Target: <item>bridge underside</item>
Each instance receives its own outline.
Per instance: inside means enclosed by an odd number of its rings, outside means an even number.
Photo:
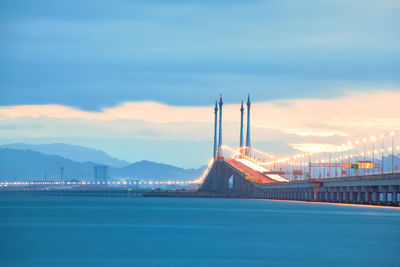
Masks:
[[[223,160],[216,160],[213,165],[199,190],[201,192],[209,192],[221,197],[242,197],[285,200],[293,200],[341,203],[364,204],[381,205],[400,206],[400,173],[370,176],[345,177],[337,179],[310,180],[287,182],[280,182],[260,183],[252,182],[248,175],[237,169],[227,162]]]

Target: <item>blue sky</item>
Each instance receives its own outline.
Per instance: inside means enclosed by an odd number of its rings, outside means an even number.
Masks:
[[[87,111],[100,111],[129,102],[153,101],[172,106],[184,106],[193,107],[210,106],[221,91],[227,104],[237,103],[250,92],[254,101],[260,103],[292,99],[336,99],[356,92],[399,91],[400,49],[400,1],[392,1],[162,1],[5,1],[0,2],[0,106],[35,105],[57,104]],[[117,155],[127,155],[129,151],[123,151],[124,142],[120,141],[121,149],[111,152]],[[204,161],[206,149],[197,161],[181,165],[193,166]],[[83,137],[77,136],[60,137],[60,141],[74,139],[84,143]],[[21,136],[17,141],[32,140],[36,135],[26,132],[25,137]],[[199,145],[198,140],[193,142],[193,149],[203,149],[204,143]],[[142,138],[132,137],[132,142],[140,143]],[[168,160],[165,155],[159,157],[159,161]],[[93,146],[101,148],[102,141]],[[154,136],[154,143],[162,140]],[[172,143],[179,143],[179,136]],[[3,129],[8,122],[2,121]]]
[[[332,97],[343,93],[342,85],[399,84],[400,50],[399,46],[400,10],[399,1],[111,1],[85,1],[1,1],[1,68],[0,77],[1,105],[36,104],[58,103],[93,110],[113,106],[126,101],[152,100],[174,105],[209,105],[219,91],[225,92],[227,102],[236,102],[249,92],[259,101],[284,98],[315,97]]]

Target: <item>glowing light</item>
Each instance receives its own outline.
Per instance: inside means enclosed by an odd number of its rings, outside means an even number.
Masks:
[[[269,172],[269,170],[264,168],[263,167],[256,164],[248,160],[244,159],[238,159],[236,160],[247,166],[259,172]]]

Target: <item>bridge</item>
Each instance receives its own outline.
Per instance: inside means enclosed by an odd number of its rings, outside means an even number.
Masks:
[[[396,206],[400,206],[400,174],[398,166],[400,162],[400,131],[393,131],[346,142],[318,152],[300,151],[293,155],[285,156],[278,156],[257,149],[251,146],[250,121],[251,104],[249,95],[247,100],[246,135],[244,137],[244,110],[243,101],[240,110],[240,137],[238,148],[230,148],[222,143],[222,111],[223,103],[221,95],[214,108],[214,143],[211,160],[202,176],[194,181],[60,181],[0,182],[0,195],[80,195],[103,196],[161,196],[192,197],[238,197],[287,200],[309,201]],[[181,189],[167,188],[176,185]],[[193,187],[197,187],[197,191],[192,191]]]
[[[400,143],[400,131],[395,131],[352,141],[335,146],[328,151],[314,152],[301,152],[291,156],[278,157],[251,147],[250,124],[250,96],[247,102],[247,114],[246,143],[244,144],[243,124],[244,114],[243,101],[240,110],[240,135],[239,146],[236,150],[222,145],[222,111],[223,103],[221,95],[214,108],[214,142],[213,157],[207,169],[203,175],[197,182],[199,183],[198,194],[206,193],[221,197],[238,197],[326,202],[379,205],[400,206],[400,173],[398,169],[400,148],[397,144]],[[231,154],[225,158],[224,153]]]

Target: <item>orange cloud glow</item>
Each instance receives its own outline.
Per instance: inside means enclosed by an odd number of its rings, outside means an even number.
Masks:
[[[315,151],[321,149],[328,149],[333,138],[344,138],[353,139],[389,131],[399,130],[400,122],[400,92],[379,90],[373,91],[352,93],[341,98],[327,99],[297,99],[268,102],[255,102],[252,106],[251,120],[253,129],[252,134],[253,143],[256,147],[257,142],[268,142],[275,141],[284,142],[301,151]],[[113,108],[107,108],[99,112],[83,111],[75,108],[58,105],[25,105],[0,107],[0,126],[11,123],[24,125],[23,131],[10,129],[0,132],[0,136],[16,135],[25,137],[74,135],[78,133],[70,129],[79,128],[81,133],[110,136],[114,138],[123,137],[149,138],[172,139],[185,139],[208,140],[212,138],[213,116],[213,107],[189,107],[171,106],[153,102],[129,102]],[[224,130],[224,141],[237,142],[239,131],[239,104],[224,105],[223,116]],[[40,122],[42,128],[29,127],[29,122]]]

